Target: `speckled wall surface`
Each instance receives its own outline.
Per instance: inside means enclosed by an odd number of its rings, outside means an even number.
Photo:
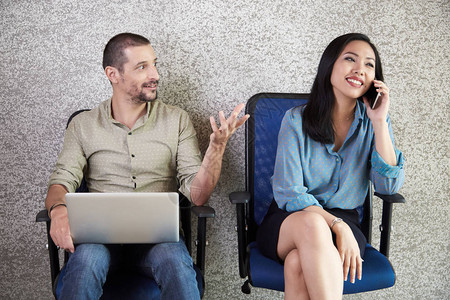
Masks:
[[[111,95],[111,88],[101,68],[102,50],[108,39],[119,32],[128,31],[139,33],[150,39],[159,57],[161,81],[159,96],[165,102],[180,106],[189,112],[198,131],[202,151],[206,148],[210,130],[207,117],[222,109],[228,112],[237,104],[260,92],[309,92],[322,51],[333,38],[344,33],[357,31],[368,34],[377,45],[384,63],[385,77],[391,91],[391,116],[397,144],[407,158],[407,179],[402,191],[408,202],[394,208],[394,231],[392,235],[391,258],[398,276],[397,285],[387,290],[345,297],[343,299],[446,299],[450,298],[449,217],[449,59],[450,4],[448,0],[311,1],[185,0],[162,1],[116,0],[66,1],[29,1],[1,0],[0,5],[1,18],[0,41],[0,123],[1,127],[0,162],[0,299],[51,299],[44,224],[34,224],[35,213],[43,207],[47,181],[61,147],[66,118],[76,109],[93,107]],[[207,250],[207,291],[204,299],[283,299],[281,293],[254,289],[249,297],[240,292],[241,281],[238,277],[234,208],[228,203],[228,192],[244,189],[244,131],[240,129],[229,143],[225,156],[222,177],[210,202],[217,212],[217,218],[208,225],[209,246]],[[379,219],[379,203],[374,217]]]

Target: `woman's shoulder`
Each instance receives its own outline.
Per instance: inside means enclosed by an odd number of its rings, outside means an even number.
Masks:
[[[303,120],[302,119],[302,117],[304,109],[306,105],[301,105],[299,106],[298,106],[288,109],[285,114],[285,118],[288,118],[288,120],[294,122]]]
[[[302,130],[302,119],[303,111],[305,106],[303,104],[302,106],[298,106],[288,109],[285,114],[282,123],[281,127],[285,129],[283,130],[288,130],[288,129],[301,132]]]

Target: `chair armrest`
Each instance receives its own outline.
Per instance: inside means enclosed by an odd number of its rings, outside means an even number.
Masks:
[[[45,209],[38,212],[36,216],[36,222],[46,222],[47,245],[47,248],[49,252],[50,269],[52,289],[54,290],[55,286],[56,277],[57,277],[60,271],[60,264],[59,257],[58,248],[53,241],[50,235],[50,227],[51,221],[49,217],[46,209]]]
[[[36,216],[36,222],[46,222],[50,221],[50,218],[49,218],[47,210],[44,209],[44,210],[39,211]]]
[[[196,243],[197,247],[196,264],[204,276],[205,264],[206,242],[206,222],[207,218],[211,218],[215,217],[215,211],[212,207],[206,206],[192,206],[191,211],[198,217],[197,232],[197,238]]]
[[[392,195],[384,195],[377,192],[376,192],[373,194],[386,202],[393,203],[405,203],[406,201],[404,197],[400,194],[397,193]]]
[[[233,204],[246,204],[250,202],[251,196],[249,192],[243,191],[236,191],[238,192],[234,192],[230,193],[229,198],[230,202]]]
[[[191,210],[198,218],[211,218],[215,217],[215,211],[212,207],[208,206],[193,206],[192,205]]]
[[[239,267],[239,271],[241,278],[246,278],[248,273],[247,268],[247,242],[248,238],[247,236],[248,228],[246,222],[246,207],[250,200],[252,195],[248,192],[244,191],[230,192],[229,199],[232,204],[236,204],[236,208],[237,220],[236,230],[238,235],[238,249]]]
[[[390,239],[391,228],[392,220],[392,208],[393,203],[405,203],[406,201],[401,194],[385,195],[375,192],[375,196],[376,196],[383,200],[382,217],[380,228],[381,235],[380,240],[380,252],[387,257],[389,257]]]

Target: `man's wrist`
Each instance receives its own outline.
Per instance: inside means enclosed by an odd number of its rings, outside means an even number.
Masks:
[[[210,146],[212,150],[217,151],[222,153],[224,152],[226,148],[226,144],[227,144],[226,142],[220,143],[218,143],[211,141],[209,145]]]
[[[56,203],[54,204],[49,208],[48,213],[49,218],[51,219],[51,212],[56,208],[62,206],[67,207],[65,203]]]

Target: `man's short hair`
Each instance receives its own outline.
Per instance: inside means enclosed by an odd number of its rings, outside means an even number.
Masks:
[[[124,51],[127,47],[134,46],[150,45],[150,41],[146,38],[142,36],[136,34],[130,33],[120,33],[109,40],[105,47],[103,55],[103,67],[105,70],[107,66],[111,66],[117,68],[122,74],[123,70],[123,65],[128,61],[126,55],[125,57]]]

